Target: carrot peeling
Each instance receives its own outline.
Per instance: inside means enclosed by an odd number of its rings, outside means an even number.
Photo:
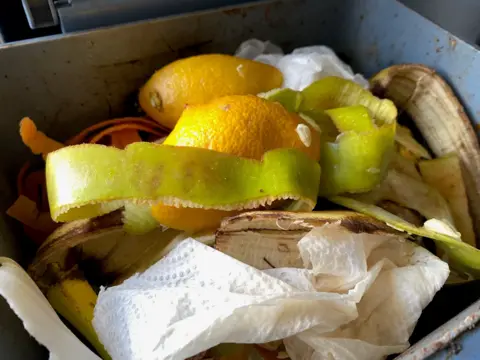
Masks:
[[[100,132],[93,137],[89,142],[91,143],[95,143],[99,142],[101,138],[119,131],[128,130],[138,130],[147,132],[156,135],[161,136],[164,134],[159,131],[143,125],[137,124],[128,123],[126,124],[122,124],[113,126],[106,129]]]
[[[40,212],[37,207],[36,203],[31,200],[26,196],[20,195],[13,205],[8,209],[6,213],[11,217],[16,219],[25,225],[35,230],[38,230],[47,233],[51,233],[58,226],[51,218],[49,212]]]
[[[30,118],[26,117],[21,120],[20,125],[20,133],[22,140],[27,147],[35,154],[40,154],[45,156],[49,153],[57,150],[65,146],[61,143],[56,141],[50,138],[42,132],[38,130],[35,124]]]
[[[119,125],[124,124],[141,124],[165,133],[168,133],[169,131],[153,120],[148,119],[139,117],[127,117],[125,118],[111,119],[97,123],[85,129],[78,134],[73,137],[66,142],[69,145],[75,145],[84,142],[92,142],[87,140],[94,132],[99,131],[103,131],[107,127]]]
[[[123,149],[128,145],[135,142],[139,142],[142,141],[142,140],[137,130],[133,130],[127,129],[126,130],[122,130],[118,131],[115,132],[110,135],[111,141],[111,145],[117,148],[122,149]]]

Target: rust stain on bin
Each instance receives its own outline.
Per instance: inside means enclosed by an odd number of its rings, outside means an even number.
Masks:
[[[457,40],[454,38],[450,36],[449,39],[449,47],[453,52],[456,48],[457,44]]]
[[[430,334],[415,344],[409,349],[397,357],[396,360],[424,359],[443,349],[448,348],[447,353],[447,359],[461,352],[462,348],[460,344],[456,339],[466,332],[470,331],[476,327],[476,323],[480,320],[480,304],[474,304]]]

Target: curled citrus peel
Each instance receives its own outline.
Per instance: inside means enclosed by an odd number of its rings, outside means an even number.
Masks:
[[[148,143],[136,143],[128,146],[123,150],[97,145],[81,145],[63,148],[49,155],[46,162],[47,189],[51,215],[54,221],[65,222],[79,219],[96,217],[122,207],[127,203],[155,205],[159,203],[169,206],[230,211],[257,208],[270,205],[279,200],[293,200],[291,206],[300,211],[311,211],[315,206],[320,175],[320,167],[316,162],[298,150],[292,149],[278,149],[267,152],[261,161],[248,159],[204,149],[185,147],[178,147]],[[138,230],[146,231],[148,226]]]
[[[392,101],[379,99],[359,85],[351,81],[336,77],[327,77],[313,83],[302,91],[298,92],[288,89],[279,89],[258,95],[268,100],[281,103],[284,107],[301,114],[304,119],[310,119],[315,122],[321,131],[321,151],[320,163],[322,170],[322,174],[320,186],[320,195],[329,196],[336,194],[365,192],[371,190],[383,180],[389,163],[393,155],[396,124],[397,110]]]
[[[303,100],[300,107],[300,111],[313,111],[333,109],[335,108],[361,105],[367,108],[371,116],[380,124],[389,123],[397,117],[397,110],[394,104],[391,100],[377,98],[369,91],[352,81],[333,76],[324,78],[313,83],[302,91]]]
[[[390,123],[380,124],[372,119],[364,106],[352,106],[325,111],[334,123],[343,132],[332,142],[326,142],[322,144],[322,153],[321,164],[325,176],[321,179],[320,192],[323,195],[347,193],[359,193],[369,191],[382,182],[385,176],[394,151],[395,119],[391,119]]]

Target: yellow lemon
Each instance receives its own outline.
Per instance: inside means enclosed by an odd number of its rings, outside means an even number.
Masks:
[[[139,104],[148,115],[166,127],[172,129],[176,123],[186,106],[206,103],[216,98],[229,95],[235,95],[256,94],[280,87],[283,81],[283,77],[280,71],[272,66],[258,62],[228,55],[214,54],[206,54],[178,60],[167,65],[156,72],[139,91]]]

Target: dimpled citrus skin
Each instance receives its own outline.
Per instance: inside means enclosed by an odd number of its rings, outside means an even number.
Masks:
[[[207,104],[188,107],[183,113],[176,126],[169,136],[164,140],[164,145],[199,147],[248,158],[260,160],[266,151],[278,148],[297,148],[318,162],[320,155],[320,134],[296,114],[289,112],[281,105],[252,95],[236,95],[216,99]],[[213,210],[196,209],[176,208],[162,204],[158,204],[152,207],[152,213],[159,223],[168,227],[191,232],[217,228],[222,218],[239,213]],[[312,141],[309,147],[305,146],[298,136],[296,129],[299,124],[307,125],[310,130]]]
[[[175,128],[165,140],[164,144],[168,145],[196,147],[204,148],[243,157],[260,160],[265,152],[277,148],[297,148],[318,162],[320,154],[320,134],[299,116],[286,110],[282,105],[251,95],[235,95],[216,99],[207,104],[189,107],[184,111]],[[312,139],[311,144],[308,148],[300,139],[296,130],[299,123],[309,126]]]
[[[283,82],[283,77],[280,71],[274,67],[269,65],[228,55],[214,54],[207,54],[174,61],[157,71],[139,91],[139,104],[148,115],[166,127],[172,129],[187,105],[196,105],[206,103],[216,98],[228,95],[256,94],[280,87]]]
[[[226,211],[210,209],[188,208],[178,208],[161,204],[158,204],[152,208],[152,216],[163,225],[168,227],[182,230],[189,233],[193,233],[204,230],[213,230],[219,227],[221,220],[226,217],[233,216],[239,213],[239,211]]]

